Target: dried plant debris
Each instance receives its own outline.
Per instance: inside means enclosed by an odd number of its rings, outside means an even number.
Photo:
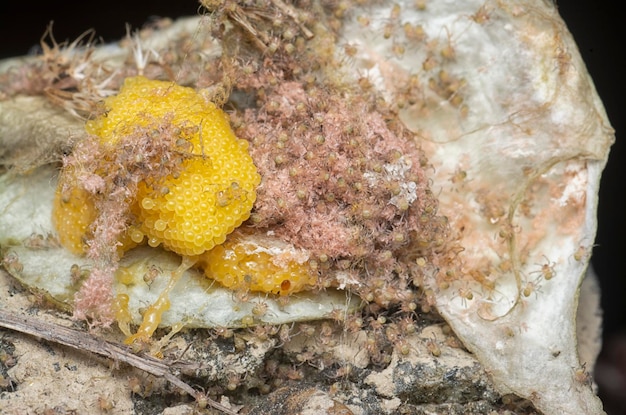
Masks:
[[[193,405],[183,399],[179,404],[202,411],[210,400],[228,399],[243,413],[476,413],[601,412],[578,357],[573,329],[578,287],[588,260],[598,179],[611,141],[611,130],[573,44],[553,8],[536,0],[506,5],[495,2],[438,3],[432,2],[366,3],[266,0],[255,3],[202,0],[203,16],[174,22],[164,19],[129,35],[117,45],[95,45],[91,32],[68,44],[57,44],[50,28],[42,40],[42,54],[0,73],[0,164],[11,173],[0,178],[1,265],[21,282],[94,326],[115,323],[133,347],[178,362],[177,371],[205,390]],[[154,118],[111,138],[92,126],[117,116],[111,103],[124,93],[125,84],[164,81],[165,91],[191,86],[194,95],[228,113],[232,130],[256,169],[247,190],[237,178],[226,189],[198,188],[215,194],[217,207],[253,201],[211,246],[194,251],[172,242],[174,223],[160,213],[180,187],[182,200],[195,200],[188,165],[198,162],[239,173],[239,163],[224,165],[203,138],[207,123],[172,121],[185,112],[183,104],[155,117],[148,109],[129,117],[131,124],[141,118]],[[139,380],[131,387],[137,412],[163,410]],[[535,381],[545,367],[563,385],[569,385],[566,403],[552,386]],[[198,220],[189,210],[183,239],[193,244]],[[545,328],[565,319],[561,335]],[[214,327],[211,331],[182,331],[192,327]],[[69,224],[70,242],[58,223]],[[53,202],[66,207],[52,214]],[[64,164],[59,179],[53,172]],[[105,397],[99,408],[110,408]]]
[[[76,119],[66,112],[59,112],[55,106],[46,100],[33,96],[18,96],[9,100],[1,102],[0,121],[0,135],[1,139],[0,154],[0,168],[7,169],[17,174],[26,174],[43,165],[60,161],[62,156],[70,152],[74,144],[82,140],[86,136],[83,123]]]

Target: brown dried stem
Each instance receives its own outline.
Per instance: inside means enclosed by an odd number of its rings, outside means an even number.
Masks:
[[[163,378],[175,386],[194,397],[199,397],[201,393],[194,389],[175,375],[170,369],[170,364],[149,356],[140,356],[133,353],[128,347],[109,342],[90,334],[59,325],[45,322],[38,319],[21,314],[13,313],[0,308],[0,327],[37,337],[81,351],[87,351],[113,360],[117,362],[122,362],[157,377]],[[237,415],[235,412],[217,402],[203,396],[203,399],[207,399],[210,406],[226,414]]]

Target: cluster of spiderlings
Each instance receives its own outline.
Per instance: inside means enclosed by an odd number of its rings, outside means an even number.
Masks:
[[[191,88],[185,88],[169,82],[149,80],[142,77],[134,77],[126,80],[119,94],[105,100],[106,114],[86,123],[87,132],[99,137],[100,145],[114,148],[139,131],[153,130],[158,135],[157,127],[164,122],[174,127],[177,137],[177,151],[186,151],[186,156],[176,174],[151,177],[150,171],[158,171],[161,166],[154,164],[159,158],[139,147],[123,152],[134,166],[140,166],[150,158],[152,164],[144,169],[147,173],[138,180],[130,210],[134,216],[126,233],[131,242],[127,246],[140,243],[146,238],[150,246],[163,246],[182,255],[198,255],[223,242],[227,234],[247,219],[256,197],[255,189],[260,182],[260,177],[247,150],[248,142],[237,138],[231,129],[226,114]],[[94,215],[80,190],[69,190],[65,188],[59,191],[54,215],[61,241],[67,240],[74,252],[81,250],[82,241],[88,237],[85,224]],[[73,226],[67,220],[81,214],[82,220]],[[129,184],[138,178],[127,177]],[[169,159],[164,156],[161,162],[168,163]],[[105,177],[107,172],[95,172]],[[79,205],[88,206],[80,211]]]
[[[255,226],[272,230],[276,236],[312,253],[321,273],[321,286],[336,285],[348,286],[363,298],[384,308],[400,303],[412,308],[416,299],[413,276],[419,271],[414,259],[419,255],[430,258],[437,249],[442,249],[449,237],[446,222],[438,219],[436,197],[430,192],[425,174],[425,158],[411,135],[399,123],[391,121],[398,118],[384,105],[346,94],[339,97],[312,83],[308,84],[292,81],[282,81],[264,90],[259,101],[260,109],[247,109],[240,121],[239,135],[251,141],[251,154],[261,174],[269,178],[260,188],[251,220]]]
[[[204,274],[231,289],[257,291],[285,295],[311,288],[317,283],[317,273],[310,267],[307,254],[302,251],[295,250],[292,246],[273,238],[257,236],[252,238],[240,232],[234,232],[224,243],[201,255],[199,259],[199,265],[204,268]]]

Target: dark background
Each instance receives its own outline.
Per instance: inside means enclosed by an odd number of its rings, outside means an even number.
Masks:
[[[616,142],[612,148],[610,158],[602,179],[598,217],[599,227],[592,262],[600,278],[604,313],[604,331],[605,349],[603,353],[604,362],[615,367],[626,376],[626,320],[626,252],[622,244],[626,236],[625,221],[619,216],[626,214],[626,205],[624,201],[625,177],[624,113],[626,66],[625,60],[626,16],[621,10],[621,2],[607,0],[601,1],[563,0],[558,3],[559,11],[574,36],[584,60],[607,110],[609,118],[616,131]],[[129,22],[134,29],[155,16],[175,17],[196,14],[199,4],[193,0],[146,1],[118,0],[91,2],[74,0],[58,2],[3,1],[0,7],[0,58],[26,54],[35,47],[50,21],[54,19],[54,34],[57,41],[72,40],[89,28],[94,28],[97,35],[105,41],[117,40],[126,34],[125,24]],[[612,403],[611,391],[605,390],[601,393],[611,414],[626,413],[626,404],[618,402]],[[626,383],[620,391],[626,397]]]

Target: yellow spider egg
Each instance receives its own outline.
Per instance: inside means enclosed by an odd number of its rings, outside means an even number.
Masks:
[[[292,246],[280,240],[266,236],[254,235],[247,235],[241,232],[235,232],[227,239],[225,243],[210,250],[199,257],[198,263],[204,270],[205,275],[232,289],[256,291],[285,295],[311,288],[317,281],[317,274],[309,264],[309,255],[304,251],[296,249]]]

